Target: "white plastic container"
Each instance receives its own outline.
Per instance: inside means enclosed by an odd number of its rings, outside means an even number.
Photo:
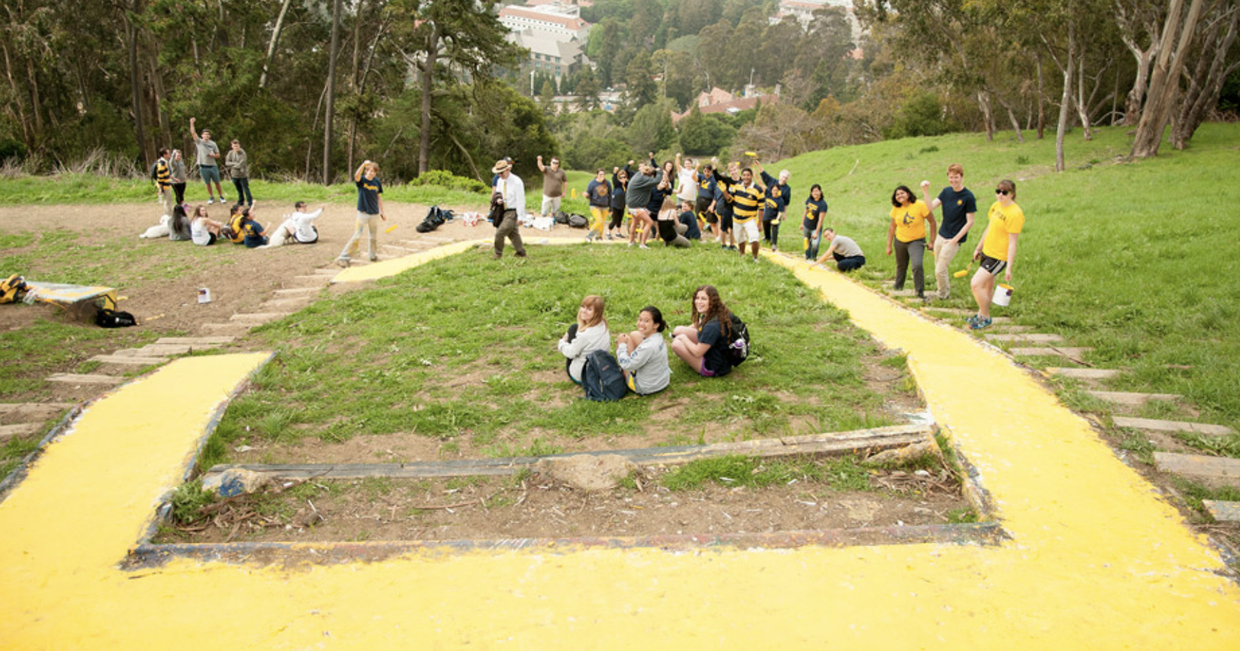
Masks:
[[[211,293],[209,289],[204,287],[197,290],[198,292],[197,302],[201,304],[211,303]]]
[[[1009,285],[1003,284],[998,284],[992,299],[992,303],[995,305],[1006,307],[1010,305],[1011,298],[1014,291],[1014,288]]]

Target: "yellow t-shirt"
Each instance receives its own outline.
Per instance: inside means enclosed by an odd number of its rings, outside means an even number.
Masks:
[[[983,253],[992,258],[1004,261],[1008,261],[1008,248],[1009,234],[1020,234],[1025,219],[1022,209],[1014,202],[1005,208],[997,200],[990,208],[988,212],[989,222],[988,230],[983,245]]]
[[[904,243],[926,238],[925,220],[931,213],[924,201],[918,200],[911,204],[893,208],[890,213],[892,219],[896,226],[896,238]]]

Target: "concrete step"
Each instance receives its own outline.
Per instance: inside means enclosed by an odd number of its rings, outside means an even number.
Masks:
[[[1064,341],[1063,337],[1057,334],[1043,334],[1020,333],[1016,334],[986,334],[982,336],[987,340],[994,342],[1020,343],[1043,344],[1052,344]]]
[[[996,318],[991,318],[996,322],[992,327],[995,331],[1005,334],[1028,333],[1034,330],[1034,326],[1022,325],[1014,325],[1006,323],[999,323]]]
[[[381,247],[384,248],[394,250],[402,254],[413,253],[419,252],[424,249],[418,248],[418,249],[402,246],[391,244],[382,244]]]
[[[1152,400],[1171,401],[1182,399],[1182,396],[1174,394],[1117,392],[1090,390],[1086,392],[1094,397],[1115,404],[1134,407],[1139,407]]]
[[[1240,487],[1240,459],[1202,455],[1159,452],[1154,452],[1155,464],[1158,470],[1186,476],[1210,478]]]
[[[269,300],[260,305],[260,309],[272,309],[277,310],[303,307],[311,303],[314,297],[310,296],[302,296],[304,297],[282,298],[277,298]]]
[[[339,272],[332,268],[316,268],[312,270],[312,274],[316,275],[327,276],[334,276]]]
[[[231,321],[247,324],[261,324],[280,319],[291,314],[287,312],[265,312],[263,313],[235,314],[230,317]]]
[[[137,366],[143,366],[166,363],[170,359],[166,357],[148,357],[133,355],[98,355],[90,358],[90,361],[94,361],[106,364],[113,364]]]
[[[16,424],[0,426],[0,442],[6,441],[11,438],[24,435],[36,433],[42,426],[35,423],[21,423]]]
[[[916,293],[915,290],[907,289],[895,290],[884,287],[884,291],[887,295],[895,297],[916,297]]]
[[[0,403],[0,415],[5,416],[26,416],[32,418],[45,418],[56,414],[65,409],[73,407],[74,403]]]
[[[155,344],[184,345],[189,345],[197,348],[210,347],[217,347],[234,342],[236,338],[232,336],[210,336],[206,337],[166,337],[156,340]]]
[[[125,381],[125,378],[105,375],[81,374],[60,373],[54,374],[46,378],[46,381],[78,385],[116,385]]]
[[[1049,375],[1057,375],[1076,379],[1095,380],[1112,378],[1117,376],[1122,372],[1117,370],[1107,369],[1069,368],[1050,367],[1045,370]]]
[[[287,288],[274,290],[274,294],[281,296],[285,296],[306,295],[311,296],[317,293],[321,289],[313,287],[296,287],[294,288]]]
[[[208,332],[224,332],[240,334],[248,331],[250,327],[247,323],[232,322],[230,323],[207,323],[200,326],[201,329]]]
[[[1085,354],[1095,349],[1087,347],[1018,347],[1009,349],[1009,353],[1020,356],[1061,356],[1074,361],[1078,361]]]
[[[1213,436],[1226,436],[1234,433],[1231,428],[1219,425],[1179,421],[1172,421],[1116,416],[1112,419],[1116,426],[1151,431],[1180,432],[1188,432]]]
[[[291,279],[297,282],[305,288],[317,287],[321,288],[327,286],[333,276],[321,275],[301,275],[295,276]]]
[[[1213,517],[1220,522],[1240,522],[1240,502],[1227,501],[1203,500],[1203,504]]]
[[[149,344],[140,348],[116,350],[114,356],[156,357],[188,354],[194,347],[189,345],[167,344]]]

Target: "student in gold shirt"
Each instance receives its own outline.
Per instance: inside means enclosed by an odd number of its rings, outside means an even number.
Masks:
[[[902,290],[911,261],[916,295],[924,300],[924,273],[923,260],[927,246],[926,237],[929,232],[929,247],[933,250],[937,230],[932,212],[924,202],[916,199],[912,191],[906,185],[900,185],[894,190],[891,201],[893,207],[890,213],[891,220],[887,237],[886,253],[890,256],[893,252],[893,242],[897,265],[897,269],[894,287],[896,291]]]
[[[978,306],[978,314],[968,319],[970,328],[976,330],[988,327],[993,323],[990,312],[997,276],[1003,272],[1005,281],[1011,283],[1018,241],[1025,219],[1022,209],[1015,203],[1016,187],[1013,181],[1004,179],[997,184],[996,193],[997,200],[988,211],[989,222],[975,250],[973,259],[981,264],[971,282],[971,288]]]

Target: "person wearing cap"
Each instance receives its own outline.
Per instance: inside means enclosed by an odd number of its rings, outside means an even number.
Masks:
[[[498,201],[502,206],[502,217],[496,227],[493,258],[497,260],[502,258],[505,238],[510,239],[517,257],[524,258],[527,254],[519,230],[519,224],[525,213],[525,193],[523,181],[512,172],[512,164],[504,159],[497,161],[491,172],[497,176],[494,201]]]
[[[548,167],[543,165],[543,156],[537,156],[537,166],[544,177],[543,184],[543,193],[540,214],[544,216],[552,216],[559,212],[562,198],[567,186],[567,175],[560,167],[560,160],[553,156]]]
[[[220,155],[219,147],[211,138],[211,131],[203,129],[200,137],[195,127],[196,118],[190,117],[190,130],[197,149],[197,162],[201,176],[207,188],[209,196],[208,205],[214,203],[215,195],[212,191],[212,181],[215,185],[215,190],[219,195],[219,199],[221,204],[227,201],[220,185],[220,176],[218,162]]]
[[[361,238],[365,230],[369,230],[368,250],[370,262],[377,261],[377,235],[380,220],[386,221],[382,195],[382,184],[378,176],[378,164],[366,159],[355,172],[354,178],[358,192],[357,217],[355,233],[345,246],[335,263],[342,267],[349,267],[352,257],[360,252]]]

